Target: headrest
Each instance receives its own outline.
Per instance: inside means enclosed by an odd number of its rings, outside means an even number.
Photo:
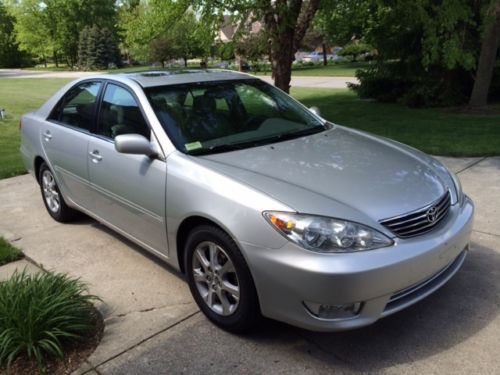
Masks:
[[[205,95],[194,97],[193,102],[193,110],[198,113],[202,113],[211,112],[215,111],[216,107],[216,103],[215,98],[212,97],[205,94]]]

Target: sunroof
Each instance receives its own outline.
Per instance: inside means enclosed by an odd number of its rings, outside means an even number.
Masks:
[[[171,74],[170,72],[146,72],[144,73],[140,73],[141,76],[148,77],[152,77],[167,76]]]

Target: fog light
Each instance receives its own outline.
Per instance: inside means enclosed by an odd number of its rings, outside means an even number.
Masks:
[[[347,319],[357,316],[361,308],[361,304],[360,302],[349,304],[337,305],[333,305],[321,304],[312,302],[304,301],[304,304],[311,314],[319,318],[324,319],[334,320],[341,319]]]

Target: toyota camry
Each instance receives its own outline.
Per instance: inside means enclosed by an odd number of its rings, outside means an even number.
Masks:
[[[184,273],[193,296],[201,311],[214,323],[229,331],[240,332],[250,329],[264,316],[311,330],[332,331],[362,327],[416,303],[442,286],[459,270],[466,257],[475,206],[463,192],[457,177],[437,160],[403,144],[325,121],[316,108],[307,108],[272,85],[249,75],[221,70],[183,71],[88,76],[67,85],[37,110],[21,117],[22,140],[21,151],[25,166],[38,182],[48,214],[57,221],[68,222],[83,212],[136,243]]]

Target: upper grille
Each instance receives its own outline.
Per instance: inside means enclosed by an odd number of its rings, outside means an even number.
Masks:
[[[449,190],[444,195],[434,202],[418,210],[402,215],[395,217],[382,220],[379,222],[400,238],[407,238],[423,234],[429,231],[445,218],[450,208],[451,200]]]

